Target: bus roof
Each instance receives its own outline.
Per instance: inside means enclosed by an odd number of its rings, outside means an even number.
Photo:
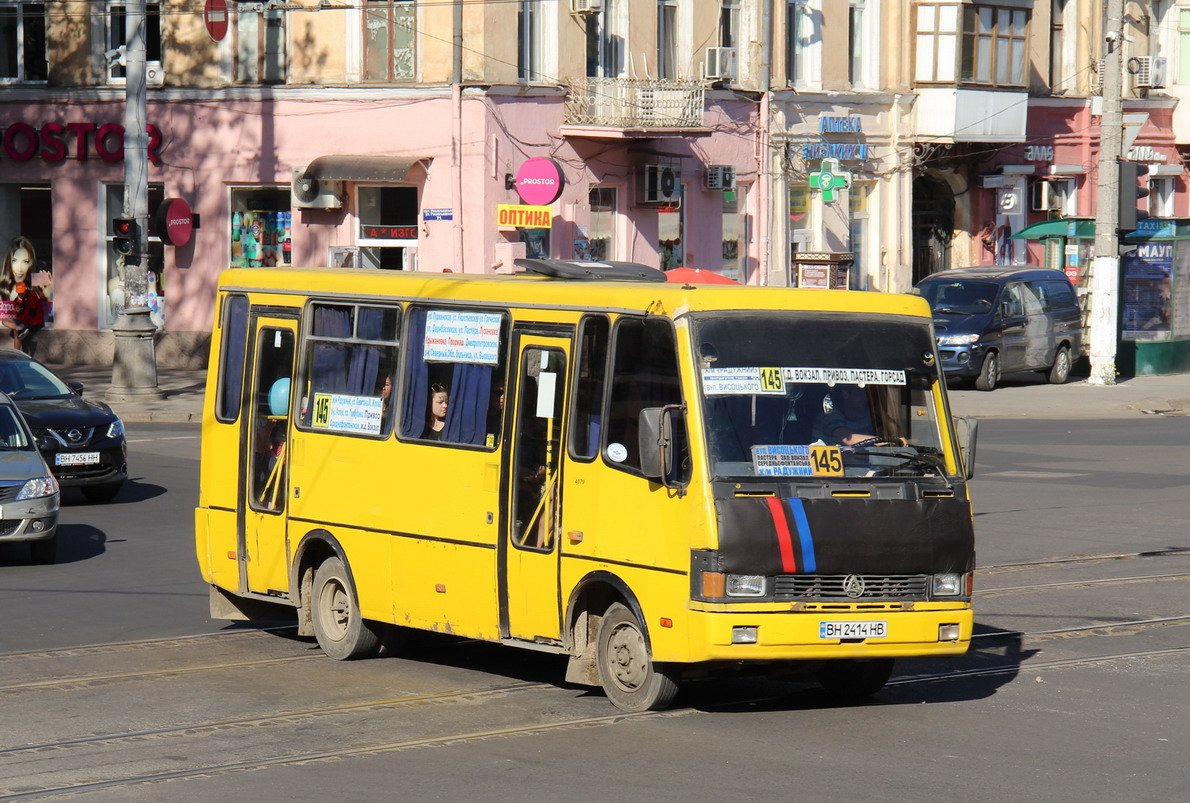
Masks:
[[[932,319],[928,303],[921,296],[858,291],[727,285],[561,279],[523,274],[463,274],[332,268],[231,268],[220,274],[220,290],[350,299],[363,298],[446,301],[490,305],[646,312],[673,316],[686,312],[752,310],[791,310],[894,314]]]

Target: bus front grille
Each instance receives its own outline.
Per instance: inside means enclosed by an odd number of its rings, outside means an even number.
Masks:
[[[929,580],[929,575],[810,575],[777,575],[774,580],[774,593],[777,600],[837,599],[842,600],[911,599],[926,600]]]

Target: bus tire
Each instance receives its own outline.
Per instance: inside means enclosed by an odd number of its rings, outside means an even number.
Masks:
[[[315,572],[312,590],[311,611],[314,632],[319,645],[328,656],[336,660],[352,660],[376,655],[380,647],[380,624],[363,619],[360,613],[358,599],[350,577],[342,561],[335,556],[325,560]]]
[[[642,626],[633,613],[621,603],[613,603],[603,615],[599,628],[597,658],[600,681],[607,697],[617,708],[630,712],[664,709],[671,702],[678,690],[678,684],[664,666],[652,661]]]
[[[891,674],[895,659],[887,658],[866,660],[836,660],[828,661],[818,669],[816,677],[820,685],[831,695],[848,700],[861,700],[874,694],[883,688]]]

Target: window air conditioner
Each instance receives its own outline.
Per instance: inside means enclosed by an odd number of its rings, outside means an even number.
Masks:
[[[705,178],[705,188],[709,190],[723,190],[734,189],[736,185],[735,174],[735,167],[731,165],[708,165],[706,169]]]
[[[709,47],[705,49],[704,78],[714,80],[730,80],[736,78],[737,58],[737,50],[733,47]]]
[[[603,0],[570,0],[570,13],[575,14],[587,14],[600,12],[602,9]]]
[[[305,168],[294,168],[292,173],[291,190],[291,205],[296,208],[323,209],[336,209],[342,207],[341,188],[341,182],[335,181],[321,181],[317,179],[305,177]]]
[[[1135,88],[1156,88],[1163,87],[1165,83],[1165,75],[1166,59],[1157,57],[1143,56],[1130,59],[1128,63],[1129,72],[1133,72],[1134,84]]]
[[[651,164],[645,166],[643,202],[647,204],[668,204],[680,201],[681,191],[680,170],[676,166],[661,164]]]

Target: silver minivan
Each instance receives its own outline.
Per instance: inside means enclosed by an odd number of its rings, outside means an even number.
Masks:
[[[27,541],[30,546],[32,562],[44,564],[52,563],[56,560],[58,516],[60,497],[59,486],[41,454],[31,432],[22,415],[7,395],[0,391],[0,543]]]

